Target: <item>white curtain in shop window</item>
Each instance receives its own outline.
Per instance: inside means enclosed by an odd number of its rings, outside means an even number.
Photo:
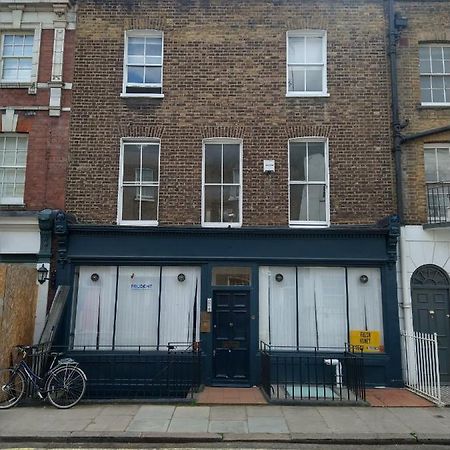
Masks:
[[[383,344],[383,328],[382,305],[381,278],[380,270],[377,268],[348,268],[348,275],[349,323],[350,330],[380,331],[381,344]],[[360,279],[361,275],[366,275],[368,279],[367,283],[361,283]]]
[[[300,347],[317,347],[323,349],[344,348],[347,341],[346,281],[345,276],[345,268],[306,268],[298,267],[299,314]]]
[[[120,346],[157,346],[157,341],[158,320],[159,306],[160,276],[160,267],[119,267],[117,312],[116,319],[115,346],[120,349]]]
[[[296,346],[297,342],[296,299],[296,271],[295,267],[260,267],[260,338],[261,340],[274,346]],[[275,279],[276,274],[281,274],[284,279],[280,282]]]
[[[199,340],[199,330],[198,326],[200,311],[200,268],[194,267],[163,267],[162,270],[160,323],[160,345],[165,346],[169,343],[193,343],[194,327],[196,327],[196,339]],[[184,274],[185,280],[181,282],[177,279],[179,274]],[[194,325],[194,314],[196,317],[196,322]]]
[[[80,267],[79,274],[76,305],[75,308],[75,323],[73,327],[73,346],[76,349],[87,345],[89,350],[97,348],[104,350],[111,348],[113,332],[115,300],[116,278],[116,267],[83,266],[85,267]],[[99,278],[98,281],[92,281],[91,274],[98,274]]]

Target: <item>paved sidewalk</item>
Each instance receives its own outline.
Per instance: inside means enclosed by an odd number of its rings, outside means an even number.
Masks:
[[[0,442],[194,442],[239,441],[373,443],[450,443],[450,408],[393,408],[302,406],[193,406],[118,404],[97,405],[81,404],[69,410],[60,410],[45,405],[20,407],[0,411]]]

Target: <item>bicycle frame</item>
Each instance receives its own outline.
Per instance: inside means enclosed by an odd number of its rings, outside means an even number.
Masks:
[[[13,376],[18,372],[21,372],[31,384],[34,389],[36,390],[39,397],[44,398],[42,397],[48,393],[43,389],[43,382],[53,370],[57,355],[54,355],[50,368],[46,371],[45,375],[41,377],[37,375],[27,363],[23,358],[14,368]]]

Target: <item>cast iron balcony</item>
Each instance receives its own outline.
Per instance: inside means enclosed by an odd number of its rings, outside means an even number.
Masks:
[[[428,226],[450,226],[450,182],[442,182],[438,183],[431,183],[427,184],[427,193],[428,215]]]

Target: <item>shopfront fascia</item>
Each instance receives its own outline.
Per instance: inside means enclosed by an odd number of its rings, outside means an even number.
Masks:
[[[343,227],[309,230],[244,228],[238,229],[165,228],[151,229],[132,227],[69,225],[67,234],[60,238],[58,283],[72,286],[69,302],[59,336],[59,343],[74,348],[87,344],[112,352],[127,344],[160,346],[161,351],[170,342],[183,338],[201,342],[202,358],[202,382],[211,385],[256,386],[260,381],[259,345],[262,340],[276,346],[325,347],[338,340],[338,346],[349,344],[351,331],[376,329],[380,336],[377,349],[365,353],[367,385],[401,385],[401,370],[395,262],[397,233],[396,222],[384,227]],[[116,300],[115,307],[110,301],[110,314],[104,312],[101,321],[110,316],[101,334],[95,337],[89,336],[77,316],[91,317],[92,327],[99,329],[100,316],[84,311],[81,302],[89,302],[90,284],[100,274],[104,279],[108,272],[111,292],[103,297]],[[145,321],[145,330],[139,331],[134,320]],[[141,312],[131,313],[133,303],[141,305]],[[365,285],[371,297],[363,298]],[[181,299],[185,294],[189,307]],[[130,336],[129,329],[135,329],[135,334]],[[82,300],[81,287],[86,293]],[[377,301],[380,308],[372,308]]]

